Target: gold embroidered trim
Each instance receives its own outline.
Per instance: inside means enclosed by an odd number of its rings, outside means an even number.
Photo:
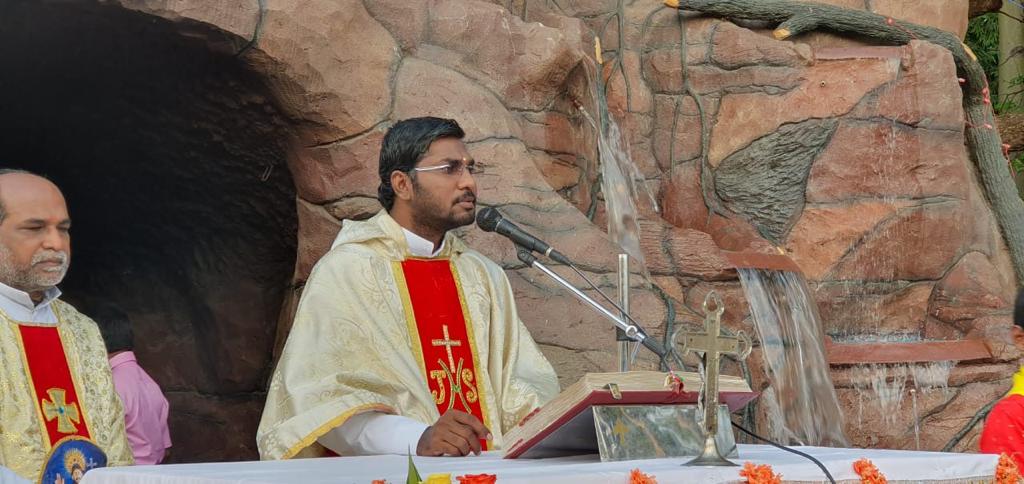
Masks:
[[[401,261],[392,262],[395,280],[401,299],[407,325],[410,346],[419,365],[424,378],[428,377],[420,339],[408,287]]]
[[[366,404],[355,407],[328,421],[316,429],[289,449],[283,454],[282,459],[290,459],[307,447],[313,444],[317,439],[333,429],[340,426],[351,417],[357,414],[369,411],[378,411],[390,414],[396,414],[393,408],[383,404],[376,403],[372,404]]]
[[[71,357],[68,346],[65,342],[65,331],[70,331],[62,316],[63,308],[58,309],[58,306],[52,305],[54,314],[58,321],[57,328],[71,379],[76,391],[77,401],[81,414],[82,424],[92,439],[93,436],[93,429],[89,424],[89,418],[90,412],[84,402],[85,398],[80,384],[80,379],[76,372],[75,365],[71,365]],[[77,345],[76,347],[74,357],[75,361],[81,361],[79,357]],[[111,390],[113,390],[112,379],[111,381]]]
[[[463,314],[463,318],[466,329],[474,365],[477,375],[477,390],[481,409],[481,413],[485,420],[483,424],[494,432],[494,428],[488,421],[492,420],[488,411],[486,396],[487,394],[486,388],[489,383],[480,378],[481,368],[479,357],[479,352],[476,343],[474,329],[474,325],[465,298],[462,283],[454,261],[449,261],[450,268],[457,291],[458,296]]]
[[[16,327],[20,324],[9,318],[4,312],[3,316],[7,318],[14,325],[13,331],[20,351],[20,355],[24,371],[29,388],[28,389],[34,401],[35,407],[36,419],[39,424],[41,436],[46,448],[52,450],[53,446],[49,436],[42,413],[41,401],[38,394],[36,393],[34,381],[32,377],[22,336],[20,330]]]

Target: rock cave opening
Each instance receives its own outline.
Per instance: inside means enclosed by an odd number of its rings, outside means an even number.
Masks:
[[[261,412],[278,317],[294,271],[296,247],[295,189],[284,159],[290,142],[288,122],[278,112],[263,80],[232,55],[246,40],[204,30],[204,26],[171,22],[115,6],[13,1],[0,5],[0,150],[0,166],[30,170],[47,176],[63,189],[73,221],[71,269],[62,286],[64,298],[86,313],[98,300],[120,304],[134,322],[136,352],[141,365],[161,384],[171,404],[172,462],[255,458],[255,429]]]

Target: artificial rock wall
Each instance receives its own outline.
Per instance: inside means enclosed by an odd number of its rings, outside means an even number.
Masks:
[[[375,199],[377,150],[385,129],[396,120],[425,114],[456,118],[466,129],[470,151],[491,168],[478,178],[481,204],[492,205],[578,261],[607,289],[613,289],[616,249],[606,238],[594,131],[576,106],[596,114],[594,88],[606,87],[609,113],[621,126],[632,157],[660,202],[661,213],[645,208],[641,240],[654,287],[634,276],[632,308],[658,338],[671,326],[697,323],[702,297],[713,288],[725,297],[727,326],[753,331],[736,274],[721,251],[786,252],[805,272],[821,308],[825,330],[838,339],[934,339],[985,338],[996,347],[995,359],[954,367],[946,391],[931,392],[919,402],[925,449],[941,449],[983,405],[1004,392],[1018,355],[1004,346],[1014,288],[1011,265],[964,145],[960,92],[951,56],[926,43],[880,48],[819,33],[782,43],[766,36],[765,26],[678,14],[655,1],[514,1],[268,0],[262,12],[256,1],[122,0],[98,7],[87,1],[78,2],[102,13],[125,8],[190,38],[204,40],[210,49],[261,79],[292,143],[284,156],[294,181],[298,230],[296,264],[275,332],[280,347],[304,280],[345,220],[369,217],[379,208]],[[600,318],[517,260],[507,241],[468,228],[463,237],[504,266],[518,297],[520,315],[567,385],[584,372],[614,369],[613,331]],[[216,459],[219,443],[183,428],[231,429],[223,435],[237,451],[223,457],[253,457],[255,427],[239,430],[227,422],[259,418],[253,406],[208,405],[183,412],[178,404],[175,460]],[[833,368],[853,444],[908,448],[914,442],[909,405],[902,405],[895,425],[882,425],[881,413],[858,397],[857,369]],[[966,1],[830,1],[961,32],[966,26]],[[748,362],[757,387],[764,383],[757,353]],[[974,449],[977,427],[953,448]],[[594,36],[601,38],[603,65],[594,64]]]

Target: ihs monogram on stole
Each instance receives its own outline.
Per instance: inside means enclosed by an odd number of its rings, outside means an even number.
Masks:
[[[469,319],[457,272],[449,259],[410,259],[395,263],[394,269],[405,311],[413,350],[420,365],[433,400],[440,414],[456,409],[475,416],[483,425],[488,425],[485,394],[487,388],[480,386],[476,348],[474,344],[473,322]],[[481,440],[483,448],[488,449],[488,442]]]
[[[456,398],[461,400],[464,410],[471,413],[470,404],[478,401],[478,394],[474,383],[475,377],[473,370],[468,368],[464,368],[464,358],[460,355],[457,365],[453,355],[452,347],[462,347],[462,340],[450,340],[448,325],[442,326],[444,339],[431,339],[431,345],[437,347],[444,346],[447,354],[447,366],[444,360],[438,358],[437,362],[441,369],[433,369],[429,371],[430,378],[436,382],[437,388],[430,390],[436,404],[440,405],[444,403],[446,395],[446,385],[450,389],[447,407],[448,411],[454,407]],[[463,391],[464,384],[466,392]]]

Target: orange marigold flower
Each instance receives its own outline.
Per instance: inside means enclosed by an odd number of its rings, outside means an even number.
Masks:
[[[996,484],[1017,484],[1021,478],[1020,472],[1014,460],[1005,453],[1001,453],[995,475],[995,480]]]
[[[853,467],[854,471],[860,476],[862,484],[887,484],[887,479],[870,460],[865,458],[854,462]]]
[[[646,474],[642,472],[638,469],[633,469],[630,474],[630,479],[629,484],[657,484],[657,481],[654,476]]]
[[[766,464],[756,465],[749,461],[744,463],[743,469],[739,473],[740,477],[745,477],[748,484],[781,484],[782,480],[781,474],[775,474],[770,465]]]
[[[494,484],[498,477],[494,474],[473,474],[471,475],[456,476],[457,481],[461,484]]]
[[[376,479],[371,482],[371,484],[387,484],[385,480],[383,479]]]

